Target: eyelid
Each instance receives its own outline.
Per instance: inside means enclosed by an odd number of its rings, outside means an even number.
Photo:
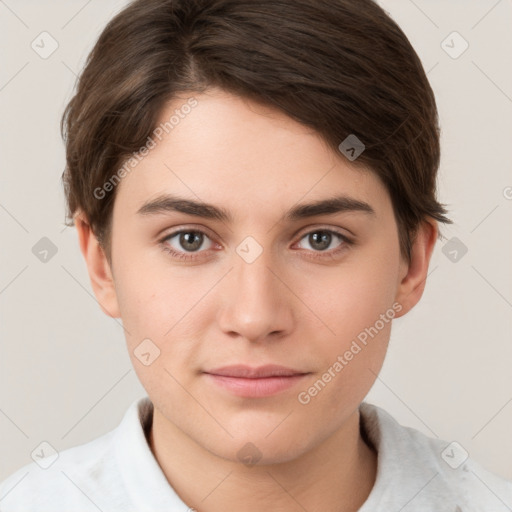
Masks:
[[[192,232],[201,233],[207,236],[214,245],[220,245],[216,241],[217,235],[212,235],[213,232],[208,228],[204,226],[190,225],[182,225],[174,230],[165,234],[159,239],[159,243],[164,250],[172,254],[180,255],[176,257],[186,260],[193,261],[198,258],[198,255],[211,251],[213,249],[208,249],[194,252],[178,251],[166,244],[168,240],[184,232]],[[320,251],[308,251],[302,248],[301,251],[312,252],[312,258],[332,257],[339,251],[343,249],[343,246],[349,246],[355,243],[354,239],[342,231],[342,228],[331,226],[325,226],[314,224],[301,228],[298,233],[293,236],[298,239],[292,245],[299,243],[305,236],[318,231],[323,231],[332,233],[340,237],[342,242],[342,249],[339,248],[324,252]]]
[[[210,229],[202,225],[201,226],[192,224],[183,224],[178,227],[170,228],[170,231],[164,230],[163,234],[158,237],[161,241],[169,238],[174,236],[183,232],[195,232],[202,233],[208,236],[212,241],[217,240],[221,240],[221,238]]]
[[[352,234],[348,229],[327,225],[311,224],[307,226],[304,226],[293,235],[293,238],[299,237],[299,239],[308,234],[315,231],[323,231],[323,230],[335,233],[350,240]],[[190,231],[195,231],[207,235],[212,241],[216,239],[223,240],[210,229],[202,225],[184,224],[178,227],[173,231],[164,234],[159,237],[161,241],[183,232]],[[351,233],[346,235],[345,231]]]
[[[335,233],[351,241],[351,236],[355,236],[347,229],[329,225],[313,224],[302,228],[298,232],[294,237],[302,238],[304,236],[313,232],[320,231],[326,231],[330,232]],[[346,234],[345,231],[349,232],[351,234]]]

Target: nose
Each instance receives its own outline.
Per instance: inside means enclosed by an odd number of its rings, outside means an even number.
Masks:
[[[284,336],[292,331],[294,323],[293,294],[286,285],[286,278],[276,265],[272,264],[270,251],[265,251],[253,262],[249,263],[235,253],[233,257],[234,267],[219,290],[219,300],[221,304],[217,318],[218,324],[223,332],[232,337],[237,337],[253,342],[263,342],[270,339],[274,340]]]

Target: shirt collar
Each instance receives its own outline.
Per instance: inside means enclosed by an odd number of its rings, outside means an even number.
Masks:
[[[398,488],[414,494],[415,489],[420,490],[439,473],[439,467],[436,460],[427,460],[412,438],[414,430],[400,426],[391,415],[377,406],[364,402],[359,406],[361,427],[365,435],[377,452],[377,471],[375,483],[368,498],[358,512],[371,512],[379,509],[383,505],[399,505],[403,499],[403,493],[396,494]],[[136,509],[142,512],[154,512],[160,510],[174,510],[178,512],[187,512],[191,509],[184,503],[167,480],[149,446],[148,438],[153,416],[153,405],[147,395],[134,401],[127,410],[116,432],[115,447],[117,462],[128,493]]]
[[[167,480],[151,450],[146,436],[149,432],[153,415],[153,405],[149,398],[146,396],[133,402],[126,412],[116,434],[115,445],[116,456],[120,472],[123,478],[127,492],[134,505],[134,509],[143,512],[153,512],[161,510],[173,510],[186,512],[191,509],[181,500]]]

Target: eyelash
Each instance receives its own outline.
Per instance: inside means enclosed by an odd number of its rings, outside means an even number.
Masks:
[[[305,233],[300,237],[299,242],[308,235],[319,232],[332,234],[340,238],[344,243],[336,249],[329,251],[313,251],[313,255],[307,256],[313,259],[334,260],[338,254],[356,243],[355,242],[343,234],[333,229],[328,229],[318,228]],[[182,233],[192,233],[205,235],[206,237],[210,238],[206,232],[199,229],[182,229],[166,235],[164,238],[160,240],[160,244],[163,250],[168,253],[174,258],[184,261],[194,261],[198,259],[200,254],[206,251],[200,251],[191,253],[181,252],[175,250],[165,243],[170,239]]]

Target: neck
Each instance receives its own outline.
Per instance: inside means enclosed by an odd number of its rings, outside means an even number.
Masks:
[[[149,439],[151,449],[170,485],[186,504],[199,512],[217,512],[236,509],[242,512],[253,512],[264,510],[287,512],[302,510],[315,510],[356,512],[366,500],[375,482],[377,467],[377,453],[361,438],[359,409],[354,413],[341,428],[312,449],[291,461],[267,465],[246,466],[238,462],[224,459],[206,450],[159,414],[155,408]]]

